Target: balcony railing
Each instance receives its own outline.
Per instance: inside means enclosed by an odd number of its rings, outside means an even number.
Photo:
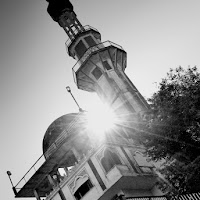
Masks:
[[[34,174],[41,166],[45,161],[45,159],[44,155],[41,155],[39,158],[27,172],[22,178],[16,185],[15,188],[18,193],[20,190],[27,182]]]
[[[83,27],[84,29],[84,31],[78,30],[76,29],[74,30],[75,36],[79,34],[80,33],[91,30],[93,30],[99,33],[100,32],[96,29],[88,25],[87,25]],[[69,47],[74,40],[75,38],[71,40],[70,38],[66,41],[65,45],[66,43],[66,47]]]
[[[99,51],[104,50],[109,47],[112,46],[113,46],[124,51],[124,50],[121,46],[110,41],[106,41],[102,43],[100,43],[98,44],[87,49],[87,50],[84,54],[77,62],[73,67],[72,69],[74,77],[74,80],[77,85],[76,74],[75,76],[76,72],[80,69],[82,63],[84,63],[87,58],[94,52],[95,52]]]
[[[167,200],[167,198],[163,196],[159,196],[155,197],[157,196],[153,196],[151,197],[127,197],[126,200]]]
[[[175,200],[199,200],[200,198],[200,193],[190,193],[192,194],[187,194],[176,196],[174,196],[170,198],[168,198],[164,196],[158,196],[156,197],[157,196],[147,197],[127,197],[126,200],[168,200],[166,199]]]

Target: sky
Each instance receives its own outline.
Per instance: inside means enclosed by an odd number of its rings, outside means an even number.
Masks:
[[[46,12],[47,4],[46,0],[0,0],[0,94],[0,125],[1,129],[0,136],[0,157],[1,161],[0,170],[0,191],[1,199],[14,200],[14,195],[6,171],[10,170],[12,174],[12,179],[15,185],[42,154],[42,143],[43,137],[49,125],[56,119],[65,114],[78,111],[77,107],[70,95],[64,88],[69,85],[73,94],[82,108],[88,110],[98,105],[99,99],[93,94],[78,90],[73,80],[72,69],[76,61],[67,55],[65,44],[67,37],[66,33],[51,18]],[[127,66],[126,73],[144,97],[148,98],[157,90],[158,84],[166,75],[170,68],[194,66],[200,67],[200,0],[71,0],[77,15],[83,25],[90,25],[98,29],[102,36],[102,41],[109,40],[122,46],[127,53]]]

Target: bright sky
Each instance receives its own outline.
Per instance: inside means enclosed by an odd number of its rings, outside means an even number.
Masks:
[[[0,25],[1,29],[0,38],[0,90],[1,94],[0,103],[1,108],[0,118],[1,122],[0,157],[1,161],[0,170],[0,183],[1,199],[15,200],[6,171],[11,170],[14,184],[16,184],[42,153],[42,139],[47,128],[55,119],[64,114],[78,111],[76,106],[65,87],[69,85],[82,108],[87,110],[91,105],[96,106],[96,97],[88,93],[77,89],[73,81],[72,70],[75,61],[67,55],[65,47],[66,34],[46,13],[47,4],[46,0],[0,0]],[[90,25],[98,29],[102,35],[102,41],[110,40],[122,46],[127,52],[128,57],[126,73],[140,91],[146,98],[151,96],[152,92],[156,90],[156,82],[160,82],[161,78],[165,77],[170,68],[174,68],[180,65],[184,67],[196,65],[200,67],[200,0],[98,0],[71,0],[79,19],[83,25]]]

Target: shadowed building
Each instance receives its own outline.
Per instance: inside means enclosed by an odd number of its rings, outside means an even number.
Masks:
[[[78,88],[90,92],[96,92],[102,101],[108,105],[116,115],[115,128],[105,131],[103,139],[99,139],[94,131],[89,130],[87,126],[87,112],[72,113],[60,117],[51,124],[44,135],[43,144],[43,154],[41,157],[15,187],[16,191],[16,197],[36,197],[37,200],[44,198],[48,200],[89,200],[146,199],[165,199],[157,186],[158,177],[154,171],[153,165],[147,161],[143,155],[143,149],[137,139],[137,123],[141,116],[147,112],[149,107],[146,101],[124,72],[126,67],[126,53],[122,47],[110,41],[101,42],[101,35],[98,30],[89,26],[82,26],[73,10],[72,4],[66,0],[48,0],[49,4],[47,10],[50,15],[64,30],[67,34],[69,38],[66,43],[69,55],[78,61],[73,68],[74,77]],[[101,126],[105,125],[100,122]]]

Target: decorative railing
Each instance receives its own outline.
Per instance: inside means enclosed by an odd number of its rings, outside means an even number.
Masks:
[[[44,155],[41,155],[39,158],[27,172],[16,185],[15,188],[18,193],[19,191],[26,183],[34,174],[41,166],[45,161],[45,159]]]
[[[181,200],[200,200],[200,193],[193,193],[189,194],[182,195],[175,197],[171,198],[171,200],[178,200],[176,199]]]
[[[75,76],[76,72],[80,69],[82,63],[84,63],[87,58],[94,52],[95,52],[99,51],[104,50],[108,47],[113,46],[124,51],[124,50],[121,46],[110,41],[106,41],[102,43],[100,43],[87,49],[85,53],[83,55],[76,63],[73,67],[72,69],[74,77],[75,84],[76,82],[77,84],[76,78],[76,74]]]
[[[159,196],[155,197],[157,196],[153,196],[151,197],[127,197],[126,200],[167,200],[167,198],[163,196]]]
[[[168,198],[164,196],[159,196],[155,197],[157,196],[145,197],[127,197],[126,200],[168,200],[166,199],[175,200],[200,200],[200,193],[190,193],[192,194],[187,194],[171,197],[172,198],[168,197]]]
[[[82,28],[84,28],[83,32],[82,30],[78,30],[76,29],[74,30],[75,36],[79,34],[80,33],[91,30],[93,30],[99,33],[99,31],[95,28],[92,27],[88,25],[87,25]],[[73,41],[74,39],[71,40],[69,37],[65,44],[67,48],[68,47],[69,47]],[[68,52],[68,49],[67,50]]]

